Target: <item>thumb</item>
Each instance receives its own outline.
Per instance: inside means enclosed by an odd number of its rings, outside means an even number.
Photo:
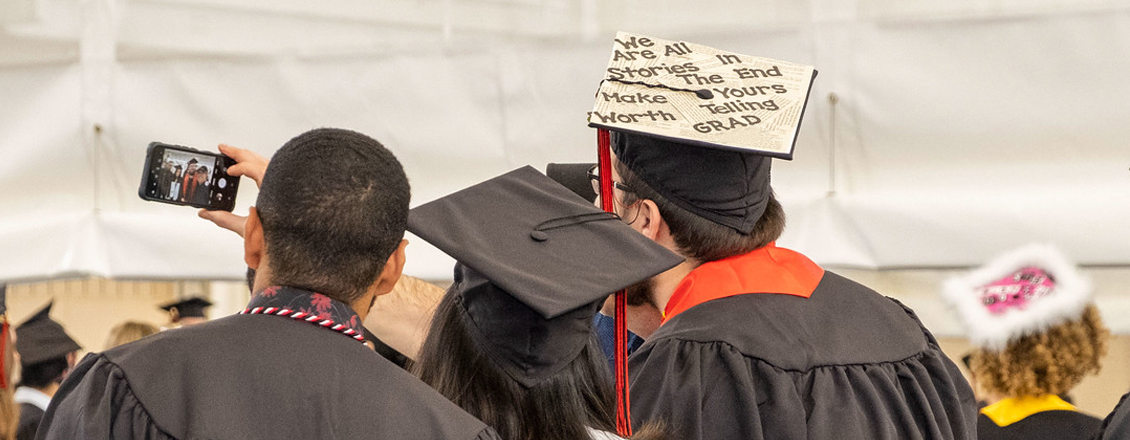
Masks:
[[[242,238],[244,235],[247,216],[239,216],[227,211],[209,210],[202,209],[198,212],[198,216],[213,223],[222,228],[234,232]]]

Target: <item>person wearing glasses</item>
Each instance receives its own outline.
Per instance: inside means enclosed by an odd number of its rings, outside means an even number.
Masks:
[[[685,258],[682,264],[627,289],[628,300],[654,311],[654,328],[629,321],[628,326],[647,340],[629,359],[630,413],[634,427],[660,420],[680,439],[870,439],[973,439],[977,437],[974,394],[960,372],[909,308],[864,286],[825,269],[802,254],[775,244],[785,228],[785,214],[770,185],[771,157],[787,156],[751,148],[746,140],[773,140],[760,125],[745,130],[753,121],[774,119],[777,132],[799,130],[799,116],[790,128],[782,114],[787,107],[793,116],[803,111],[804,96],[789,103],[781,95],[771,96],[779,110],[730,109],[748,113],[745,122],[694,125],[693,116],[716,117],[700,111],[711,92],[671,88],[680,78],[643,78],[635,90],[606,76],[592,115],[616,92],[679,95],[654,105],[620,106],[620,118],[591,116],[589,124],[610,132],[612,194],[616,213],[634,230]],[[712,83],[710,90],[738,89],[745,83],[721,72],[685,75]],[[719,65],[716,57],[694,55],[719,51],[691,44],[689,51],[704,69]],[[661,47],[650,38],[626,40],[618,35],[619,44],[643,42]],[[629,70],[614,58],[609,73]],[[716,127],[728,133],[718,137],[702,127]],[[784,147],[791,158],[791,141],[786,138]]]

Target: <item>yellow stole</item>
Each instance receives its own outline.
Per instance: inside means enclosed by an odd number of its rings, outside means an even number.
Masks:
[[[1026,396],[1015,398],[1007,398],[984,408],[980,412],[990,418],[997,426],[1004,427],[1010,425],[1036,413],[1053,410],[1062,410],[1077,411],[1077,408],[1055,395],[1048,394],[1039,396]]]

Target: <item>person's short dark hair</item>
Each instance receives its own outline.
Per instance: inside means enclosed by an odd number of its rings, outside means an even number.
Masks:
[[[69,367],[69,363],[65,357],[58,357],[28,365],[21,365],[20,382],[19,386],[25,386],[40,389],[44,388],[53,383],[61,382],[63,375]]]
[[[410,192],[408,181],[401,164],[392,153],[372,138],[350,130],[324,128],[309,131],[290,140],[275,153],[264,176],[256,207],[263,227],[273,283],[316,291],[348,304],[360,298],[376,279],[390,255],[397,249],[406,229]]]
[[[195,159],[195,158],[191,158],[188,162],[189,165],[194,164],[199,162]]]
[[[208,173],[208,169],[206,166],[202,166],[197,169],[198,174],[199,173],[202,173],[206,175]]]
[[[248,267],[245,276],[246,281],[248,289],[251,293],[255,293],[255,280],[256,270],[252,268]]]
[[[779,238],[785,228],[785,214],[774,194],[770,194],[765,210],[750,234],[744,234],[733,228],[716,223],[694,214],[667,200],[621,162],[616,162],[616,169],[621,177],[621,183],[633,190],[623,193],[624,206],[630,205],[640,200],[652,200],[668,225],[672,236],[681,253],[686,257],[702,263],[744,254],[765,246]]]

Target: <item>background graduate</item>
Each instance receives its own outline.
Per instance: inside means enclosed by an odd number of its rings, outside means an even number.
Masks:
[[[990,405],[981,409],[978,418],[978,438],[983,440],[1014,439],[1089,439],[1100,426],[1101,420],[1081,412],[1062,398],[1087,375],[1099,373],[1109,334],[1091,300],[1091,284],[1057,248],[1047,245],[1029,245],[1001,255],[984,266],[965,275],[947,280],[943,290],[945,299],[952,305],[977,348],[971,353],[969,365],[980,390],[987,395]]]
[[[0,440],[14,440],[17,432],[20,412],[18,406],[13,397],[13,385],[11,381],[13,368],[15,364],[14,356],[15,352],[12,342],[12,334],[8,317],[6,303],[6,285],[0,284]]]
[[[62,325],[50,318],[53,301],[16,328],[16,349],[20,356],[21,373],[19,385],[16,390],[14,397],[20,408],[19,425],[16,437],[19,440],[30,440],[36,438],[37,431],[46,410],[59,389],[61,384],[74,366],[81,346],[67,334]]]

